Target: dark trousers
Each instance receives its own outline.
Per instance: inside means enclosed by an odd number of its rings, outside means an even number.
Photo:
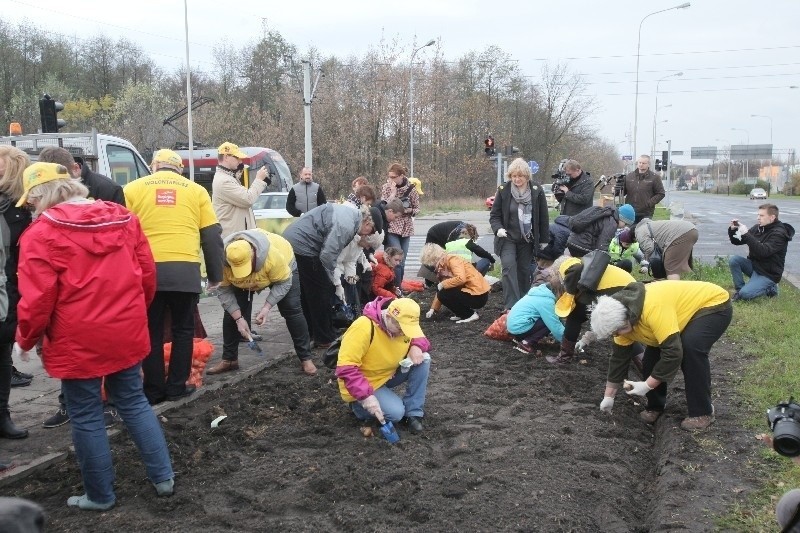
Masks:
[[[357,284],[358,290],[358,295],[359,307],[357,310],[357,316],[361,315],[365,304],[371,301],[373,274],[371,270],[367,271],[359,264],[357,264],[357,275],[359,276],[359,280]]]
[[[583,324],[587,319],[587,306],[576,302],[576,305],[572,312],[568,315],[565,324],[565,328],[563,336],[563,340],[571,342],[577,342]]]
[[[198,293],[167,291],[157,291],[153,301],[148,309],[148,324],[151,346],[151,351],[142,364],[144,379],[144,392],[151,403],[162,401],[168,395],[177,395],[184,392],[186,382],[190,374],[193,348],[194,318],[194,308],[198,301]],[[170,312],[172,324],[172,348],[168,373],[165,373],[163,344],[164,318],[166,312]]]
[[[234,361],[238,360],[238,352],[239,344],[242,338],[239,332],[235,321],[228,312],[224,312],[222,325],[223,333],[223,349],[222,360]],[[245,319],[249,330],[252,330],[251,326],[252,314],[252,298],[254,293],[249,291],[232,286],[231,288],[241,312],[241,316]]]
[[[302,312],[306,320],[311,338],[319,344],[332,342],[336,336],[331,323],[331,302],[335,293],[333,284],[330,280],[326,271],[318,257],[311,257],[295,255],[300,283]]]
[[[14,344],[4,343],[0,345],[0,411],[7,411],[9,408],[9,402],[12,374],[12,358],[11,356],[13,345]]]
[[[525,341],[529,344],[536,344],[550,333],[549,329],[541,318],[539,317],[528,331],[518,335],[516,334],[512,336],[519,341]]]
[[[683,358],[681,364],[681,370],[684,377],[688,417],[706,416],[712,414],[711,395],[711,373],[708,355],[713,344],[722,336],[732,319],[732,306],[721,311],[690,320],[681,333],[681,340],[683,348]],[[663,411],[666,404],[668,383],[662,383],[647,394],[649,410]],[[646,346],[642,364],[644,377],[649,376],[659,360],[661,352],[660,348]]]
[[[452,288],[438,291],[437,296],[441,303],[461,319],[469,318],[473,314],[474,310],[484,307],[488,300],[488,292],[480,295],[473,295],[463,291],[459,288]]]
[[[629,259],[621,259],[612,263],[613,265],[630,273],[633,269],[633,262]]]

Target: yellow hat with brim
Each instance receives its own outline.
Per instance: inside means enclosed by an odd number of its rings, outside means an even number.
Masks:
[[[154,153],[152,162],[156,163],[160,163],[179,168],[183,168],[184,166],[182,158],[175,152],[171,150],[167,149],[160,149]]]
[[[555,306],[555,311],[557,316],[561,318],[566,318],[572,311],[576,305],[574,296],[568,293],[564,293],[557,302]]]
[[[415,301],[408,298],[400,298],[391,302],[387,308],[388,314],[398,322],[404,335],[412,339],[424,337],[424,334],[419,324],[420,308]]]
[[[239,279],[249,276],[252,272],[252,267],[253,251],[249,242],[240,239],[229,243],[226,247],[226,259],[232,270],[233,277]]]
[[[218,155],[230,155],[237,158],[242,159],[248,157],[247,154],[242,151],[239,146],[229,142],[225,142],[218,147]]]
[[[31,189],[39,185],[52,181],[60,179],[73,179],[65,166],[54,163],[37,162],[27,167],[23,173],[23,181],[24,191],[20,199],[16,204],[16,207],[21,207],[26,204]]]
[[[409,183],[411,183],[416,189],[418,194],[420,195],[424,195],[424,193],[422,187],[422,182],[418,178],[412,177],[408,179]]]

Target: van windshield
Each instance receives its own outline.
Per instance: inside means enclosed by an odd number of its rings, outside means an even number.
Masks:
[[[271,170],[277,171],[277,180],[274,175],[271,184],[263,192],[284,192],[288,191],[292,184],[292,179],[290,169],[280,154],[272,150],[268,150],[252,158],[250,162],[251,173],[257,172],[263,165],[268,164]]]

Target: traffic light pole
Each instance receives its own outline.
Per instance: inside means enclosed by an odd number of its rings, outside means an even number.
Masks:
[[[503,158],[502,151],[496,150],[496,157],[497,179],[497,187],[501,186],[503,182]]]
[[[670,204],[671,175],[671,153],[672,155],[671,146],[671,140],[667,140],[667,157],[664,162],[664,166],[667,179],[667,188],[666,193],[667,207],[669,210]]]

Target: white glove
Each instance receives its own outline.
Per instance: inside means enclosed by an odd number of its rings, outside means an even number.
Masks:
[[[425,317],[428,319],[432,318],[432,315],[433,317],[435,311],[432,309],[430,309],[426,312]]]
[[[17,357],[21,360],[26,362],[30,360],[30,351],[23,351],[20,345],[15,342],[12,349],[12,358]]]
[[[384,422],[384,416],[379,401],[374,394],[360,401],[361,406],[368,412],[377,419],[382,425]]]
[[[592,343],[597,340],[597,335],[591,330],[586,332],[578,342],[575,347],[575,351],[584,352],[587,347]]]
[[[606,413],[611,414],[614,404],[614,397],[605,396],[600,405],[600,411]]]
[[[653,389],[649,386],[646,381],[634,381],[624,380],[624,387],[627,393],[628,394],[634,396],[644,396]]]
[[[340,285],[335,287],[335,294],[343,303],[345,300],[345,294],[343,286]]]
[[[539,244],[540,250],[541,250],[545,249],[549,244],[550,243],[541,243]]]
[[[738,234],[740,239],[740,241],[742,236],[746,234],[748,232],[748,228],[745,224],[739,223],[738,230]]]
[[[368,261],[364,264],[363,268],[364,272],[371,272],[372,270],[372,263],[369,261]]]
[[[507,236],[507,232],[503,227],[496,232],[496,236],[499,238],[506,238]]]
[[[439,282],[437,285],[437,291],[442,291],[444,287],[442,282]]]

